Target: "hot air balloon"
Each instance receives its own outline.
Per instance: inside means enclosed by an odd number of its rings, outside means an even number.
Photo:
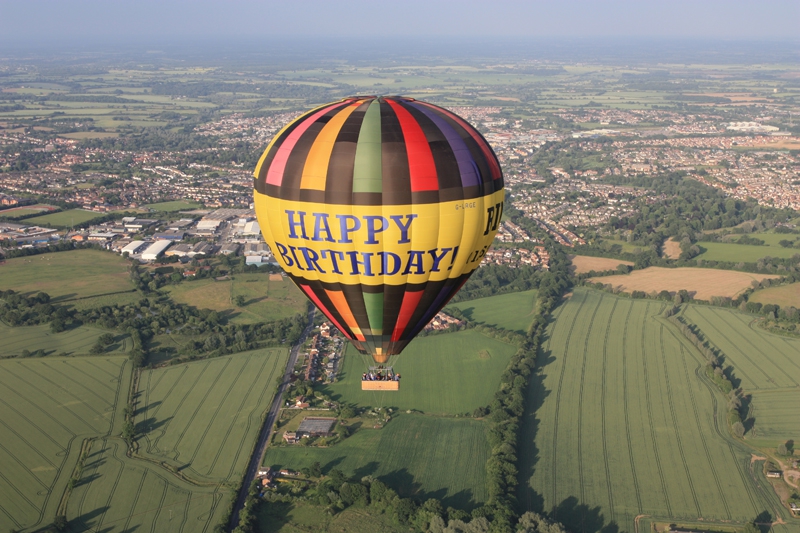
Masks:
[[[388,96],[356,96],[327,104],[307,112],[283,128],[268,145],[255,168],[254,200],[257,219],[266,242],[286,274],[362,354],[369,354],[381,366],[405,347],[450,300],[479,265],[494,238],[503,213],[504,197],[503,175],[496,156],[484,138],[462,118],[447,110],[412,98]]]

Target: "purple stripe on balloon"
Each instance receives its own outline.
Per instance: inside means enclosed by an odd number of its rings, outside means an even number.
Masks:
[[[444,135],[450,146],[456,159],[461,177],[463,187],[478,185],[480,181],[471,153],[461,137],[448,122],[427,106],[421,105],[414,102],[407,103],[425,114],[440,130]]]

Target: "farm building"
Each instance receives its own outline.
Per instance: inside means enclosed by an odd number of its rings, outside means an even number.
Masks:
[[[772,470],[774,471],[768,471],[766,475],[767,475],[768,478],[781,478],[782,476],[782,472],[780,471],[776,471]]]
[[[121,249],[120,253],[123,254],[126,252],[130,254],[134,254],[143,247],[146,243],[143,241],[133,241]]]
[[[335,418],[322,417],[306,417],[301,423],[297,431],[298,435],[314,437],[326,437],[332,435],[332,430],[335,424],[336,420]]]
[[[142,260],[147,261],[153,261],[157,259],[172,243],[171,241],[165,240],[153,242],[141,255]]]
[[[283,433],[283,440],[289,444],[295,444],[298,440],[296,432],[287,432],[289,431]]]

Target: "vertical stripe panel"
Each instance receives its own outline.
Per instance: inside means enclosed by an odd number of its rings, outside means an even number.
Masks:
[[[366,112],[362,123],[355,155],[353,182],[353,192],[369,192],[378,193],[382,192],[381,135],[380,106],[378,100],[373,100]]]
[[[359,340],[364,340],[363,335],[351,311],[344,295],[342,292],[326,290],[326,293],[335,307],[343,318],[345,322]]]
[[[347,331],[333,316],[321,302],[319,298],[315,295],[311,288],[305,285],[300,285],[300,288],[304,291],[307,296],[326,316],[330,320],[331,320],[338,329],[349,338],[349,335],[347,335]]]
[[[300,185],[300,189],[325,190],[328,169],[329,163],[336,139],[344,123],[359,104],[355,103],[340,111],[330,119],[317,136],[306,158]]]
[[[293,130],[279,148],[271,164],[267,175],[266,182],[272,185],[281,185],[284,170],[289,157],[295,145],[302,135],[317,119],[333,109],[346,105],[346,103],[341,103],[337,105],[324,107],[306,119]]]
[[[394,342],[400,340],[409,322],[415,311],[424,291],[418,291],[414,292],[406,292],[404,296],[402,304],[391,339]]]
[[[429,145],[424,133],[421,128],[408,111],[396,102],[388,100],[389,104],[395,112],[402,128],[408,154],[411,188],[413,192],[435,190],[439,187],[434,159]]]
[[[364,292],[363,296],[370,324],[371,333],[374,335],[382,335],[383,325],[383,315],[384,293],[372,293]]]
[[[456,158],[463,187],[478,185],[480,181],[474,162],[468,148],[458,133],[441,117],[432,108],[412,102],[408,104],[418,109],[428,117],[441,131],[449,144],[453,154]]]

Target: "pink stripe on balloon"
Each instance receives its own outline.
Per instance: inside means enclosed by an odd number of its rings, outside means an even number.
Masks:
[[[281,185],[286,164],[293,149],[300,138],[315,121],[325,114],[336,108],[342,107],[352,102],[346,101],[336,105],[323,108],[309,117],[295,128],[281,145],[278,150],[270,166],[266,179],[266,183],[277,186]]]

